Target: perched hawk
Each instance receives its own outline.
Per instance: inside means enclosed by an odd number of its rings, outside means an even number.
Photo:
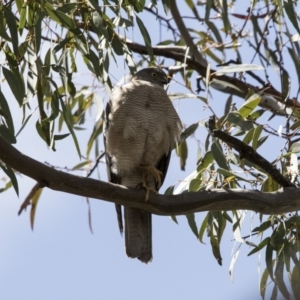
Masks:
[[[155,67],[138,70],[129,83],[114,89],[106,108],[106,117],[104,129],[104,142],[106,150],[106,156],[108,176],[110,182],[133,188],[143,188],[146,192],[145,200],[148,200],[150,191],[157,192],[163,183],[166,175],[172,150],[178,141],[182,128],[181,122],[163,86],[168,83],[167,75],[161,70]],[[125,246],[127,255],[132,258],[137,258],[143,262],[148,263],[152,258],[152,235],[151,214],[140,209],[125,207],[124,211],[125,225]],[[117,216],[121,233],[123,232],[122,210],[120,205],[116,205]]]

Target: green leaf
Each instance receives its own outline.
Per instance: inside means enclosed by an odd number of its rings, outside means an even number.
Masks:
[[[89,160],[85,160],[87,161],[84,161],[76,165],[71,169],[73,170],[78,170],[85,166],[90,164],[92,162]]]
[[[99,78],[103,77],[102,76],[102,72],[101,72],[99,59],[93,50],[90,49],[88,54],[86,56],[89,60],[92,63],[95,75]]]
[[[7,24],[10,32],[14,53],[16,56],[18,53],[18,32],[17,28],[16,19],[13,13],[9,9],[4,6],[1,7],[3,8],[5,15]]]
[[[219,142],[215,141],[212,143],[211,150],[211,151],[215,160],[217,163],[222,169],[229,170],[228,164],[222,149]]]
[[[175,215],[172,215],[170,216],[173,222],[174,221],[177,225],[178,223],[177,219]]]
[[[248,117],[259,104],[261,100],[261,99],[260,95],[256,94],[254,94],[245,102],[244,103],[240,109],[238,110],[242,117],[244,118]]]
[[[210,240],[211,244],[214,257],[216,258],[219,265],[222,265],[222,259],[220,251],[220,247],[219,243],[217,239],[214,235],[215,234],[211,234],[210,236]]]
[[[185,131],[181,133],[181,140],[183,141],[185,140],[195,132],[199,126],[199,123],[194,123],[184,130]]]
[[[71,30],[76,28],[76,25],[73,19],[72,19],[67,15],[64,13],[58,10],[55,10],[52,5],[48,2],[47,2],[41,7],[44,8],[49,17],[62,26],[66,28]]]
[[[70,133],[68,133],[66,134],[54,135],[54,140],[57,141],[55,140],[60,140],[64,139],[70,135]]]
[[[148,53],[151,58],[153,57],[153,51],[151,43],[151,39],[148,32],[141,19],[137,16],[136,15],[136,20],[139,28],[144,39],[147,50]]]
[[[273,248],[271,244],[271,240],[270,237],[266,246],[265,258],[266,260],[266,266],[268,270],[270,276],[273,281],[274,281],[273,270],[273,261],[272,256],[273,252]]]
[[[17,195],[19,196],[19,194],[18,183],[16,178],[15,173],[9,166],[4,164],[0,161],[0,166],[4,172],[10,179]]]
[[[174,190],[175,186],[174,185],[169,187],[168,187],[164,193],[164,195],[173,195]],[[173,222],[174,221],[177,225],[178,223],[177,219],[175,215],[172,215],[170,216]]]
[[[189,225],[192,231],[198,239],[198,231],[197,226],[195,221],[195,217],[194,213],[191,213],[186,215],[188,222]]]
[[[262,109],[258,109],[260,110],[257,110],[250,114],[247,118],[248,120],[252,120],[255,121],[259,118],[264,114],[266,110]]]
[[[243,140],[244,143],[249,145],[253,138],[253,136],[255,128],[253,128],[249,130],[245,136]]]
[[[257,143],[257,148],[259,148],[269,137],[269,135],[265,135],[267,136],[264,136],[260,138],[259,139]]]
[[[286,242],[285,243],[283,248],[284,262],[286,267],[286,271],[290,274],[290,262],[291,258],[290,251],[290,246],[288,241]]]
[[[177,155],[180,157],[180,164],[181,170],[185,170],[186,161],[188,154],[188,149],[186,141],[185,140],[179,144],[176,148]]]
[[[89,156],[91,150],[93,145],[97,138],[103,131],[103,121],[100,121],[96,123],[93,129],[93,131],[89,139],[86,152],[86,155]]]
[[[287,0],[283,1],[284,4],[284,8],[287,15],[289,19],[295,28],[298,32],[299,33],[300,33],[300,29],[298,23],[297,17],[297,13],[295,12],[294,3],[296,3],[292,0]]]
[[[144,8],[145,4],[145,0],[128,0],[129,3],[133,6],[135,11],[138,12],[142,12]]]
[[[254,228],[252,231],[254,233],[258,232],[261,233],[266,230],[272,226],[272,222],[269,220],[268,220],[264,222],[259,226]]]
[[[266,268],[263,273],[262,278],[261,276],[260,287],[260,294],[263,300],[265,299],[265,295],[266,291],[268,278],[269,276],[269,272],[267,268]]]
[[[256,151],[258,147],[258,141],[261,133],[263,129],[263,126],[262,125],[258,125],[255,129],[254,131],[252,144],[252,148]]]
[[[223,211],[223,215],[226,220],[231,223],[233,222],[231,218],[226,211]]]
[[[253,122],[247,121],[242,117],[238,111],[233,111],[229,113],[226,118],[226,121],[237,126],[238,127],[243,131],[247,132],[249,130],[253,128]]]
[[[290,148],[289,151],[289,152],[294,153],[299,153],[300,151],[300,143],[293,143]]]
[[[262,249],[269,243],[270,239],[269,237],[268,237],[264,239],[259,245],[249,252],[248,256],[249,256],[261,250]]]
[[[10,181],[6,183],[5,187],[1,188],[0,189],[0,193],[4,192],[10,188],[12,187],[12,181]]]
[[[203,241],[203,236],[205,231],[206,231],[208,223],[209,215],[210,214],[212,213],[209,212],[204,219],[200,227],[198,235],[198,238],[201,243],[206,244]]]
[[[34,44],[31,42],[29,42],[28,45],[27,50],[29,67],[27,77],[27,89],[26,102],[30,102],[36,92],[36,88],[38,77],[38,73],[36,63],[36,55],[34,51]]]
[[[63,100],[60,97],[60,103],[62,108],[62,112],[63,118],[72,136],[77,152],[79,156],[80,158],[81,156],[81,154],[79,144],[77,138],[73,129],[73,124],[71,120],[71,117],[65,105]]]
[[[211,151],[207,151],[204,156],[205,157],[201,158],[197,167],[197,171],[200,172],[206,169],[213,163],[214,159],[214,157]]]
[[[0,115],[3,116],[6,122],[8,128],[12,134],[13,136],[14,134],[14,126],[12,116],[7,102],[6,99],[0,89]]]
[[[219,168],[215,171],[218,173],[222,175],[226,178],[231,178],[229,177],[235,178],[241,181],[247,182],[251,182],[250,181],[235,174],[236,173],[231,172],[226,169]]]
[[[212,211],[212,214],[217,224],[217,235],[218,243],[220,243],[226,226],[226,219],[224,217],[222,212],[220,211]]]
[[[23,31],[21,30],[24,29],[26,24],[26,13],[27,7],[26,5],[22,5],[20,13],[19,24],[19,31]],[[16,1],[17,3],[20,1]]]
[[[195,178],[191,180],[189,184],[188,191],[191,192],[195,192],[199,191],[200,187],[201,189],[202,184],[202,180],[199,179],[199,178]]]
[[[223,42],[222,38],[220,34],[220,32],[216,25],[212,22],[208,20],[205,21],[207,25],[212,32],[215,36],[216,39],[219,44],[223,44]]]
[[[261,189],[262,192],[272,192],[277,191],[279,187],[277,182],[273,180],[273,178],[269,176],[268,176],[266,180],[264,182]]]
[[[4,67],[2,67],[3,73],[9,85],[11,90],[19,104],[21,106],[23,105],[23,101],[25,96],[25,90],[23,81],[21,77],[18,73],[14,73]]]
[[[33,115],[34,115],[35,111],[33,111],[25,120],[22,125],[18,132],[17,131],[16,137],[19,135],[26,125]]]
[[[277,259],[277,261],[275,269],[275,275],[276,283],[280,291],[285,298],[286,299],[290,299],[290,295],[287,288],[283,278],[284,265],[283,252],[281,252]]]
[[[108,40],[109,40],[109,36],[106,28],[105,28],[102,15],[98,12],[100,11],[94,11],[92,14],[92,20],[93,22],[91,24],[93,27],[96,33],[98,33],[99,37],[103,36]]]
[[[11,41],[11,39],[7,33],[6,30],[6,20],[4,16],[4,14],[0,8],[0,38],[1,36],[4,40],[9,41]]]
[[[35,215],[38,202],[41,195],[43,189],[41,188],[39,188],[39,190],[38,188],[33,196],[32,195],[31,203],[30,220],[31,228],[33,231],[34,225]]]
[[[115,53],[120,56],[124,54],[124,48],[123,44],[117,35],[113,35],[113,37],[111,41],[111,44]]]
[[[300,269],[299,265],[295,265],[292,271],[291,276],[291,282],[292,290],[294,295],[297,300],[299,299],[300,291],[300,287],[299,283],[300,277]]]
[[[286,241],[285,236],[286,232],[285,227],[282,223],[279,223],[279,224],[275,230],[273,230],[273,233],[272,233],[270,242],[273,248],[278,251],[281,249],[285,241]]]
[[[0,124],[0,135],[4,138],[10,143],[12,144],[16,143],[16,139],[12,131],[4,125]]]
[[[281,83],[282,95],[283,99],[284,99],[288,98],[289,94],[290,94],[291,82],[288,72],[282,67],[281,68]]]
[[[226,34],[227,35],[230,30],[230,23],[228,17],[228,7],[227,0],[222,0],[222,18],[224,26],[224,30]]]
[[[297,121],[293,124],[292,125],[290,128],[292,130],[298,129],[300,126],[300,120]]]

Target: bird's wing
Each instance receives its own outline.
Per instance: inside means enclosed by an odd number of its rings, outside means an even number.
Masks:
[[[105,112],[104,133],[104,141],[105,153],[107,168],[107,174],[109,182],[117,184],[121,184],[121,179],[115,174],[111,171],[112,163],[111,157],[110,156],[107,151],[106,134],[107,131],[109,127],[109,116],[111,109],[111,105],[110,100],[107,104]],[[120,232],[122,235],[124,229],[123,222],[122,213],[122,209],[121,205],[115,204],[117,215],[118,224]]]

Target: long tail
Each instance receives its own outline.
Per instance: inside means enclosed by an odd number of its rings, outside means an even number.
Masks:
[[[133,258],[137,258],[143,262],[147,263],[152,260],[152,219],[151,214],[145,211],[133,208],[125,207],[125,242],[126,252],[129,257]]]

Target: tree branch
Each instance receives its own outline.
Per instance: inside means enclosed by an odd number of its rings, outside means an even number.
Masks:
[[[260,91],[258,87],[245,82],[236,78],[225,75],[219,76],[214,76],[215,70],[211,69],[211,79],[213,84],[215,79],[215,84],[211,85],[222,92],[240,97],[244,99],[248,93],[249,90]],[[283,95],[272,86],[269,86],[264,92],[260,106],[269,110],[278,115],[286,116],[285,107],[289,107],[300,111],[300,103],[295,98],[291,99],[287,99],[283,104]],[[182,47],[175,47],[169,48],[166,46],[153,46],[153,55],[162,56],[168,58],[187,64],[192,69],[198,72],[202,77],[206,78],[206,68],[189,56],[187,58],[183,52]],[[148,55],[146,47],[142,45],[120,36],[120,39],[128,46],[131,51],[141,54]],[[225,83],[218,88],[217,81]],[[232,88],[230,85],[236,86],[236,88]],[[226,83],[231,84],[226,86]]]
[[[212,69],[210,71],[211,86],[216,89],[224,93],[237,96],[244,99],[248,93],[249,89],[260,92],[264,87],[258,88],[258,87],[247,83],[237,78],[224,75],[220,76],[216,76],[213,74],[217,71]],[[271,111],[275,114],[283,116],[286,116],[285,108],[288,107],[296,110],[300,110],[300,103],[294,98],[285,99],[280,92],[270,85],[267,90],[265,90],[262,96],[262,101],[260,102],[260,106]],[[204,78],[206,78],[206,65],[204,65],[193,57],[185,55],[186,47],[166,46],[153,46],[153,54],[155,55],[173,59],[179,62],[187,64],[192,69],[196,71]],[[131,51],[148,56],[148,52],[145,46],[134,42],[115,33],[128,47]],[[76,24],[78,28],[84,28],[85,24],[81,21],[77,21]],[[92,33],[93,29],[90,25],[89,29]],[[193,51],[191,55],[195,55]],[[200,56],[198,49],[196,49]],[[236,88],[230,87],[235,86]]]
[[[291,181],[281,174],[279,170],[272,164],[259,154],[251,147],[240,140],[236,138],[221,130],[217,130],[215,124],[215,117],[213,116],[209,118],[209,129],[211,133],[214,137],[218,138],[224,142],[229,146],[239,152],[240,159],[247,159],[247,160],[263,169],[265,172],[271,176],[273,180],[283,187],[297,187]]]
[[[258,191],[240,190],[233,190],[219,189],[194,193],[185,193],[178,195],[157,195],[151,194],[147,202],[144,201],[145,197],[143,190],[137,189],[127,188],[123,186],[107,183],[93,179],[76,176],[59,171],[49,167],[21,153],[10,144],[0,135],[0,159],[6,164],[23,174],[37,181],[41,187],[47,187],[54,190],[91,198],[100,199],[110,202],[142,209],[158,215],[180,215],[195,212],[217,210],[231,210],[244,209],[251,210],[265,214],[279,214],[293,211],[300,210],[300,189],[294,188],[286,188],[282,191],[270,193],[263,193]]]

